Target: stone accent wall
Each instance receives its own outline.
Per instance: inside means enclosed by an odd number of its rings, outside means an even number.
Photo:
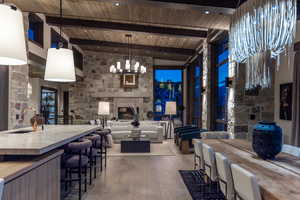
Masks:
[[[107,101],[111,102],[111,116],[108,118],[117,117],[116,111],[118,103],[123,105],[126,101],[129,107],[131,105],[139,107],[141,119],[146,119],[146,113],[153,110],[153,59],[149,57],[135,57],[147,67],[147,74],[139,75],[138,88],[130,89],[121,88],[121,84],[120,75],[110,73],[109,68],[112,64],[116,64],[116,62],[121,60],[125,61],[125,55],[107,53],[91,52],[86,52],[84,58],[84,65],[83,70],[84,76],[84,80],[70,86],[70,110],[73,110],[87,120],[97,118],[98,102],[101,101]]]
[[[20,66],[8,66],[9,68],[9,107],[8,109],[9,113],[8,119],[8,129],[23,127],[30,125],[29,119],[32,114],[28,109],[29,98],[27,94],[29,79],[29,65],[22,65]],[[27,30],[29,25],[28,20],[28,16],[24,13],[24,26],[26,37],[27,39]],[[28,43],[26,46],[28,47]]]
[[[234,76],[234,80],[232,94],[233,96],[231,100],[234,104],[228,109],[229,121],[229,131],[233,134],[235,138],[242,138],[250,140],[252,139],[252,134],[253,127],[258,121],[265,120],[270,121],[274,121],[274,82],[271,88],[263,89],[259,90],[258,95],[249,95],[245,94],[245,66],[242,64],[237,65],[236,75]],[[256,118],[251,121],[250,115],[254,116]],[[273,67],[273,72],[272,70],[273,78],[275,72]]]

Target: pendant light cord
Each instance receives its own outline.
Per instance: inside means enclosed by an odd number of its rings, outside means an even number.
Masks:
[[[58,44],[58,48],[62,48],[63,47],[62,32],[62,16],[63,12],[62,7],[62,0],[60,0],[60,36]]]

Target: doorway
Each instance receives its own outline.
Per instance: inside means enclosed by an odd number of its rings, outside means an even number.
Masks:
[[[57,90],[52,88],[42,87],[41,90],[41,113],[45,120],[45,124],[57,124]]]

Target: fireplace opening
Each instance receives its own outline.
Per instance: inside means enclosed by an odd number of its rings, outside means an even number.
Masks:
[[[121,120],[133,120],[134,118],[134,110],[133,112],[132,108],[128,107],[118,107],[118,119]],[[138,114],[139,112],[139,108],[136,108],[137,112]]]

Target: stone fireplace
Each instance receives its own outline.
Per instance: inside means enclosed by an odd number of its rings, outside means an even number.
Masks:
[[[113,100],[113,113],[115,117],[121,120],[129,120],[133,119],[133,112],[131,108],[133,108],[137,109],[139,114],[140,118],[143,118],[143,114],[139,111],[144,107],[144,98],[140,97],[141,98],[137,97],[114,97]]]

